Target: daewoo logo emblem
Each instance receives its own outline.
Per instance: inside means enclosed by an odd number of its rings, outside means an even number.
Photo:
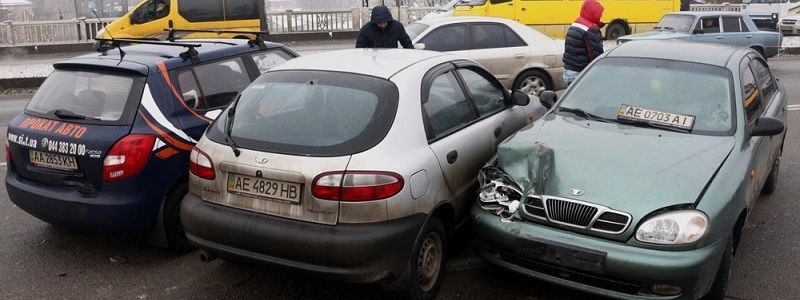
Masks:
[[[255,157],[255,161],[260,164],[265,164],[269,162],[269,160],[267,158],[263,157]]]
[[[573,188],[569,190],[569,193],[574,196],[581,196],[585,193],[583,192],[585,191],[578,189]]]

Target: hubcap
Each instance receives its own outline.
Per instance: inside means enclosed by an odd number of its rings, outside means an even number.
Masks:
[[[419,281],[422,290],[426,291],[430,291],[436,283],[440,271],[443,258],[443,243],[440,235],[434,231],[428,234],[421,246],[417,262]]]
[[[524,79],[521,85],[520,90],[528,95],[537,96],[546,89],[546,85],[543,79],[536,77],[529,77]]]

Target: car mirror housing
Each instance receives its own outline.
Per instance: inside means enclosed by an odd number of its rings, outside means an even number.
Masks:
[[[540,101],[542,105],[548,109],[550,109],[554,106],[557,101],[558,97],[556,93],[553,91],[547,90],[542,92],[539,96]]]
[[[780,134],[785,130],[785,126],[783,122],[777,119],[769,117],[761,117],[756,120],[755,125],[751,131],[751,136],[772,136]]]
[[[415,49],[420,50],[424,50],[426,46],[424,43],[416,43],[413,45]]]
[[[702,29],[694,29],[692,32],[692,34],[704,34],[704,30]]]
[[[513,104],[520,106],[527,106],[530,102],[530,96],[527,94],[523,92],[518,90],[514,90],[511,95],[513,100]]]

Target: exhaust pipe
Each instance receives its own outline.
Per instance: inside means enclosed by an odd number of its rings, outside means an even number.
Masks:
[[[200,256],[200,260],[204,263],[208,263],[218,258],[217,257],[217,256],[211,253],[204,251],[206,250],[201,250],[199,256]]]

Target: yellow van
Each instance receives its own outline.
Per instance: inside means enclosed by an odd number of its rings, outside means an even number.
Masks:
[[[125,15],[110,23],[98,33],[97,38],[110,38],[109,33],[115,38],[146,38],[163,39],[167,36],[164,30],[169,28],[190,29],[219,29],[245,31],[259,31],[265,14],[263,0],[144,0]],[[249,38],[240,34],[193,33],[183,37],[190,38]]]
[[[454,15],[473,16],[491,16],[512,19],[532,27],[554,38],[563,39],[570,24],[572,24],[578,16],[583,1],[566,0],[465,0],[454,9]],[[602,21],[608,25],[604,29],[604,33],[607,39],[615,39],[619,36],[647,31],[651,31],[664,14],[681,10],[681,0],[598,0],[605,7]]]

